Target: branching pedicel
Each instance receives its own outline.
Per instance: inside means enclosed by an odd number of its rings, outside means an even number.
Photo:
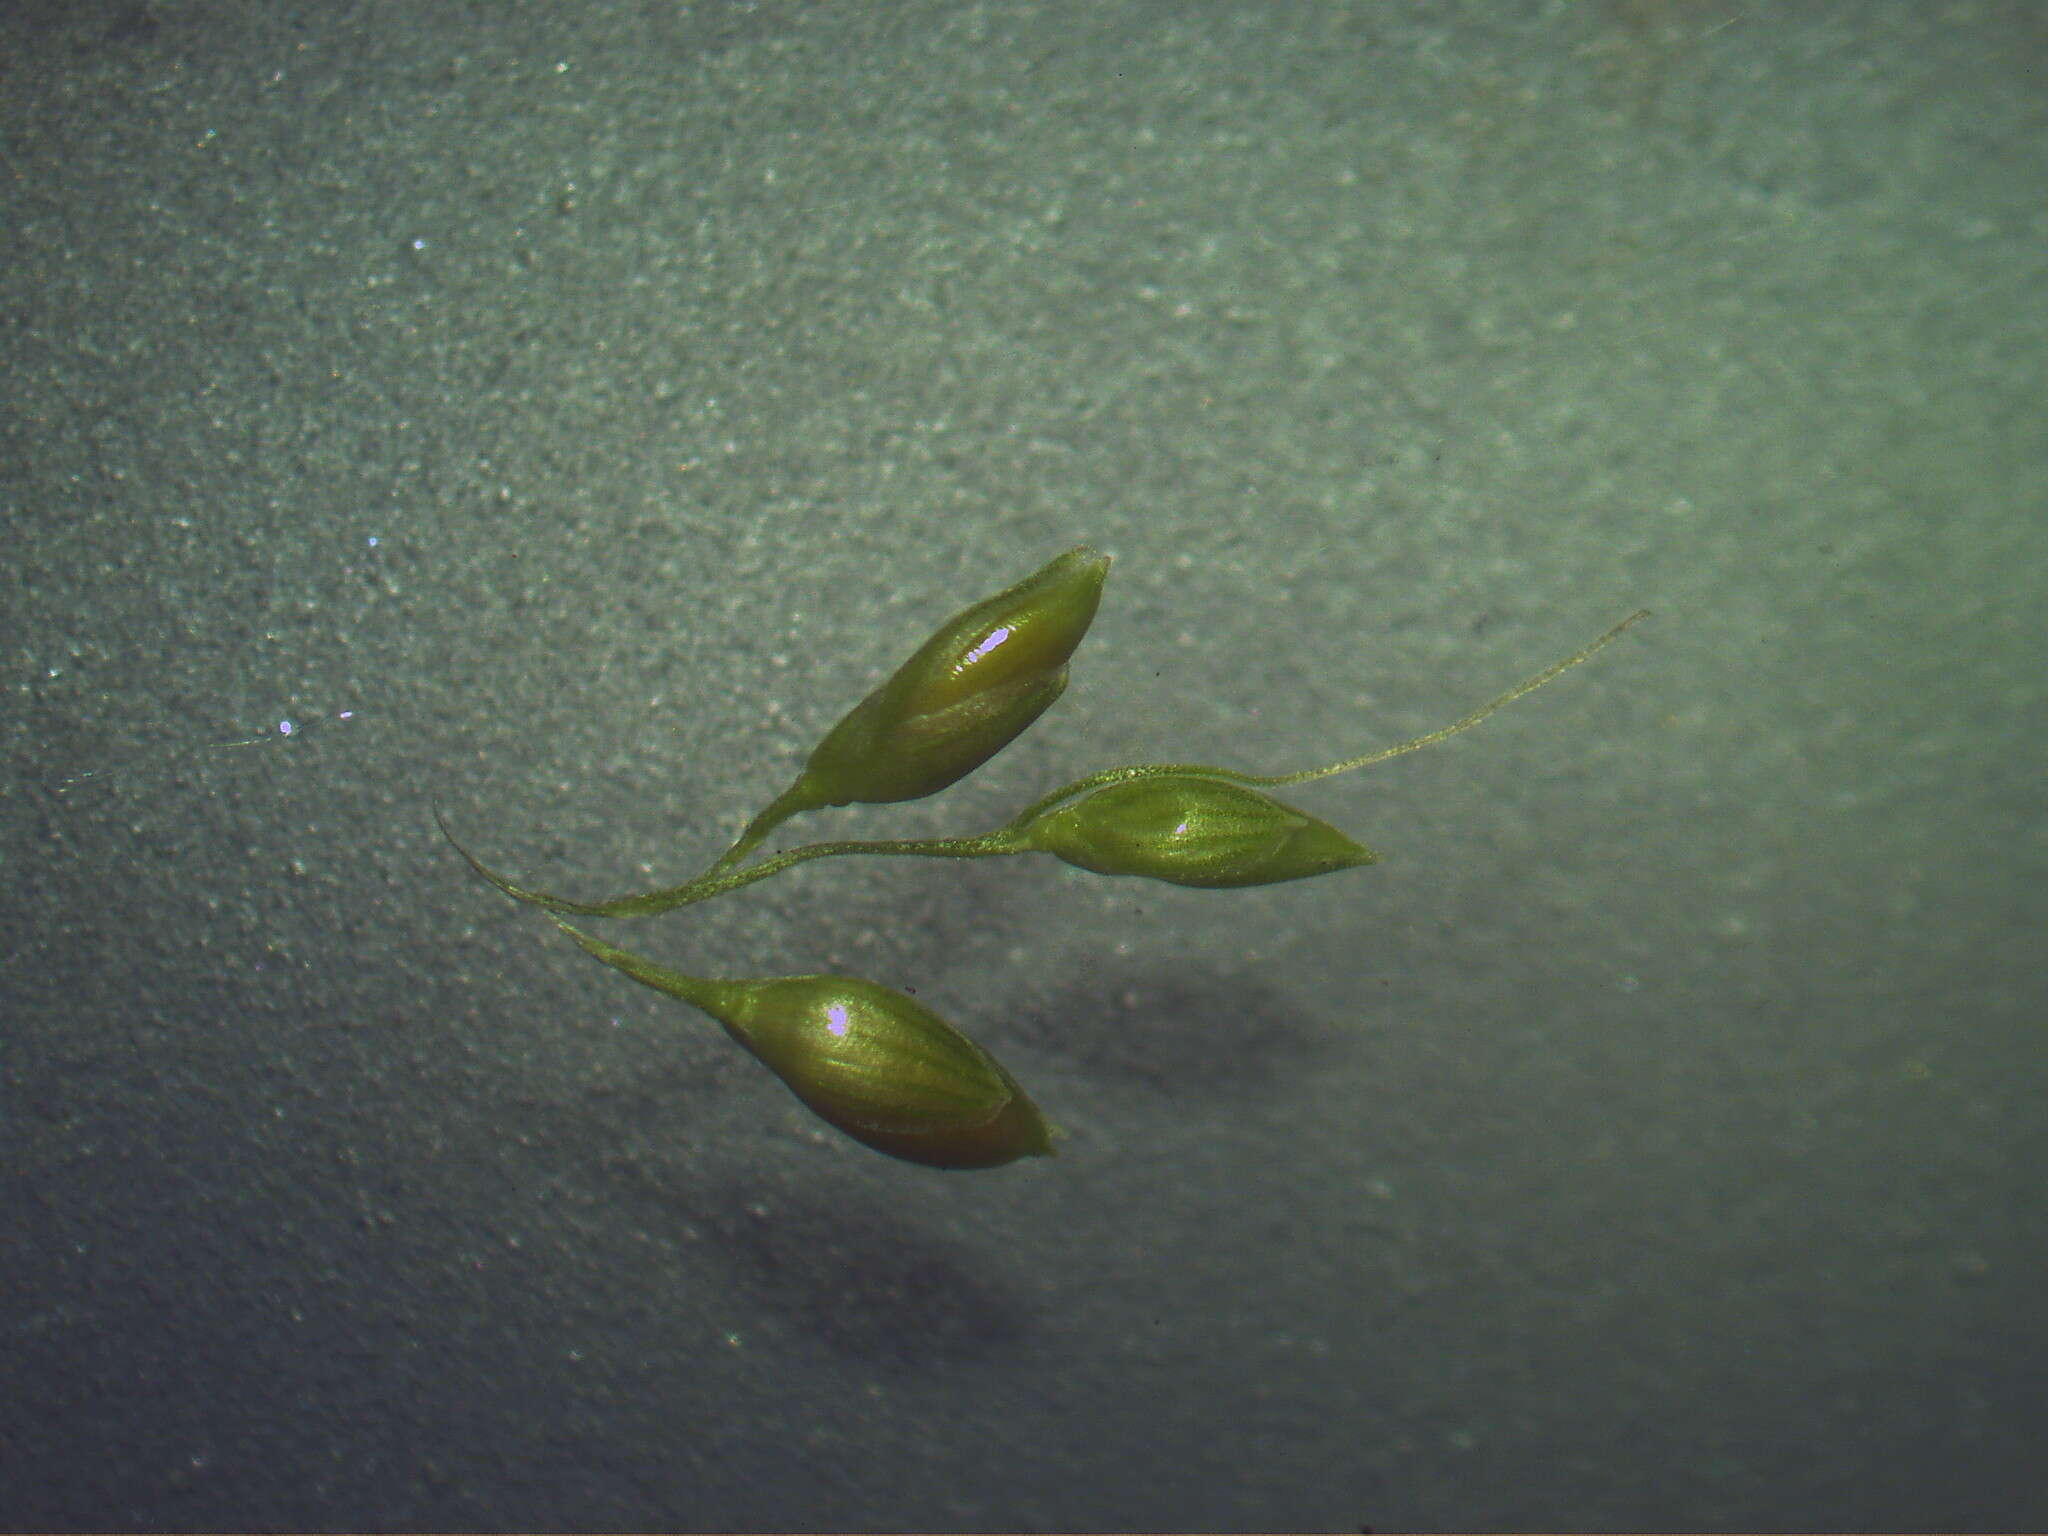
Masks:
[[[697,977],[659,966],[570,925],[562,917],[645,917],[720,896],[819,858],[858,855],[976,858],[1046,852],[1084,870],[1213,889],[1278,883],[1374,862],[1376,856],[1335,827],[1262,792],[1376,764],[1455,736],[1585,660],[1647,614],[1639,610],[1586,646],[1447,727],[1385,749],[1297,773],[1261,776],[1199,764],[1138,764],[1107,768],[1055,789],[994,830],[975,837],[813,843],[745,865],[746,857],[789,817],[823,807],[920,799],[966,777],[1029,727],[1065,690],[1069,660],[1094,618],[1110,559],[1085,546],[1070,550],[1027,579],[956,615],[824,737],[793,784],[753,819],[732,846],[706,872],[678,887],[582,903],[516,884],[484,865],[455,838],[436,809],[442,832],[478,875],[508,895],[548,911],[564,933],[593,957],[712,1016],[821,1118],[871,1148],[913,1162],[949,1169],[990,1167],[1053,1151],[1053,1127],[1005,1069],[959,1030],[908,996],[861,978],[826,975],[734,980]]]

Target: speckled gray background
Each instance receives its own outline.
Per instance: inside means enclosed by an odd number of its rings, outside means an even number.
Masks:
[[[2048,444],[2048,22],[2035,4],[1377,3],[277,3],[170,0],[0,9],[0,501],[6,544],[0,1155],[0,1522],[11,1528],[2039,1528],[2048,1522],[2044,731]],[[1596,661],[1451,745],[1294,794],[1384,853],[1376,868],[1274,889],[1211,894],[1096,880],[1045,862],[829,864],[618,936],[674,964],[740,975],[841,968],[910,988],[992,1047],[1071,1134],[1061,1159],[959,1176],[894,1164],[828,1132],[700,1019],[594,965],[462,869],[432,829],[430,796],[509,871],[593,895],[686,877],[785,779],[820,732],[947,613],[1084,540],[1118,561],[1067,701],[987,771],[934,802],[811,819],[809,836],[979,830],[1058,781],[1115,760],[1191,757],[1276,772],[1362,751],[1447,721],[1642,605],[1656,614]]]

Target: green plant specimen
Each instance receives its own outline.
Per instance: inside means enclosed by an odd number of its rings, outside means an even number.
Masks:
[[[586,952],[641,982],[707,1012],[824,1120],[868,1146],[910,1161],[952,1169],[997,1166],[1027,1155],[1052,1153],[1052,1131],[1039,1110],[1001,1065],[944,1019],[908,996],[863,978],[815,975],[748,980],[703,979],[667,969],[604,942],[556,918],[557,925]]]
[[[1054,789],[996,830],[971,837],[827,842],[806,845],[747,864],[743,861],[783,822],[802,812],[852,803],[889,803],[933,794],[979,768],[1038,718],[1066,689],[1069,660],[1094,619],[1109,559],[1084,545],[1063,554],[1027,579],[957,614],[826,734],[792,785],[753,818],[732,846],[702,874],[680,886],[585,903],[517,885],[476,859],[435,812],[444,836],[479,876],[513,898],[543,908],[587,954],[710,1015],[822,1119],[876,1151],[942,1169],[989,1167],[1053,1151],[1054,1130],[1005,1069],[959,1030],[911,998],[859,977],[807,976],[736,980],[698,977],[657,965],[561,921],[563,915],[612,918],[653,915],[724,895],[815,859],[855,855],[972,858],[1047,853],[1083,870],[1207,889],[1275,884],[1375,862],[1377,856],[1335,827],[1262,792],[1374,765],[1457,735],[1587,659],[1647,614],[1638,610],[1583,648],[1449,725],[1398,745],[1308,770],[1268,777],[1194,764],[1131,764],[1104,769]]]

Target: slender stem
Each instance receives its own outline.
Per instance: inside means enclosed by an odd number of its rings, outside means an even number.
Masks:
[[[819,808],[822,802],[810,791],[808,775],[803,775],[753,818],[735,841],[706,872],[704,879],[720,875],[735,866],[785,821],[802,812]]]
[[[815,859],[856,854],[950,858],[990,857],[1026,852],[1006,828],[979,837],[875,841],[835,841],[801,846],[743,869],[721,873],[715,868],[679,886],[597,902],[580,902],[516,884],[484,864],[455,837],[437,805],[434,812],[442,834],[479,876],[513,898],[556,913],[595,917],[626,917],[655,915],[738,890]]]
[[[586,952],[645,985],[678,998],[723,1022],[721,1004],[734,988],[732,983],[675,971],[612,945],[565,922],[558,916],[551,916],[556,926]]]

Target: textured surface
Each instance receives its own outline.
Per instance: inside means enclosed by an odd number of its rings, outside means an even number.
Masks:
[[[162,2],[0,9],[0,508],[7,532],[0,925],[0,1523],[33,1527],[620,1528],[2043,1527],[2044,806],[2046,34],[2032,4],[1371,3],[309,4]],[[1278,773],[1449,721],[1641,605],[1657,615],[1583,669],[1444,747],[1298,793],[1385,862],[1279,888],[1209,893],[1094,879],[1048,861],[831,863],[619,934],[666,963],[739,975],[843,969],[908,989],[994,1050],[1071,1137],[1059,1158],[977,1176],[913,1170],[835,1138],[708,1025],[597,966],[464,870],[433,830],[430,794],[491,863],[552,890],[597,896],[683,880],[727,841],[835,719],[949,612],[1085,539],[1119,560],[1067,697],[1014,748],[938,801],[807,818],[806,836],[973,832],[1104,763],[1166,756]]]

